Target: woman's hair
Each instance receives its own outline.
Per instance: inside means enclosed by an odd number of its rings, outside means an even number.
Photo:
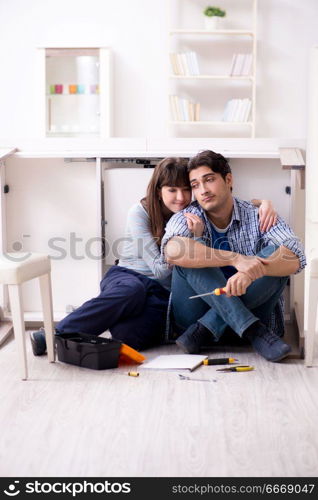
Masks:
[[[163,236],[167,219],[164,215],[164,206],[160,196],[160,190],[163,186],[178,187],[190,187],[189,178],[187,170],[187,160],[182,158],[165,158],[159,162],[155,168],[151,179],[148,185],[146,197],[141,201],[149,216],[151,232],[159,245]]]

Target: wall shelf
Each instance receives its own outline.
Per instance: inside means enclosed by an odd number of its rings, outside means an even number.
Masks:
[[[255,35],[253,31],[247,30],[215,30],[211,31],[202,29],[174,29],[169,32],[170,35],[220,35],[225,36],[223,35],[230,36],[247,36],[254,37]]]
[[[174,79],[188,79],[209,80],[224,80],[226,79],[231,80],[248,81],[253,82],[254,78],[253,76],[241,76],[219,75],[169,75],[169,78]]]
[[[225,126],[242,126],[240,125],[247,126],[253,126],[252,122],[237,122],[231,121],[233,122],[219,121],[171,121],[168,123],[175,125],[204,125]]]

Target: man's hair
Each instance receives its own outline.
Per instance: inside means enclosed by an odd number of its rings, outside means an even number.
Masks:
[[[219,173],[225,181],[225,179],[227,174],[232,172],[229,164],[225,158],[220,154],[214,152],[210,150],[206,150],[199,153],[195,156],[191,158],[188,164],[188,172],[189,172],[202,166],[206,166],[210,168],[214,173]]]

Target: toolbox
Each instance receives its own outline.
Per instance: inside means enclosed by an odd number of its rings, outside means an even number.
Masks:
[[[98,370],[114,368],[118,366],[122,343],[116,340],[83,333],[64,333],[62,334],[55,335],[55,340],[57,351],[57,356],[59,361],[87,368]]]

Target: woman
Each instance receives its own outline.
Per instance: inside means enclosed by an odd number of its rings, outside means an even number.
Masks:
[[[146,197],[128,211],[125,243],[118,266],[112,266],[101,281],[101,292],[99,296],[89,300],[59,322],[56,328],[56,334],[78,332],[99,335],[109,329],[113,338],[121,341],[138,350],[145,349],[163,342],[170,286],[171,267],[160,260],[160,245],[166,223],[173,214],[185,208],[191,201],[191,191],[187,169],[187,161],[180,158],[166,158],[157,165],[148,186]],[[260,223],[271,226],[276,216],[269,201],[263,203],[254,199],[253,204],[260,206]],[[44,330],[31,333],[32,350],[36,356],[46,353],[46,346]],[[188,226],[195,237],[201,237],[203,230],[203,224],[200,218],[193,214],[187,214]]]

